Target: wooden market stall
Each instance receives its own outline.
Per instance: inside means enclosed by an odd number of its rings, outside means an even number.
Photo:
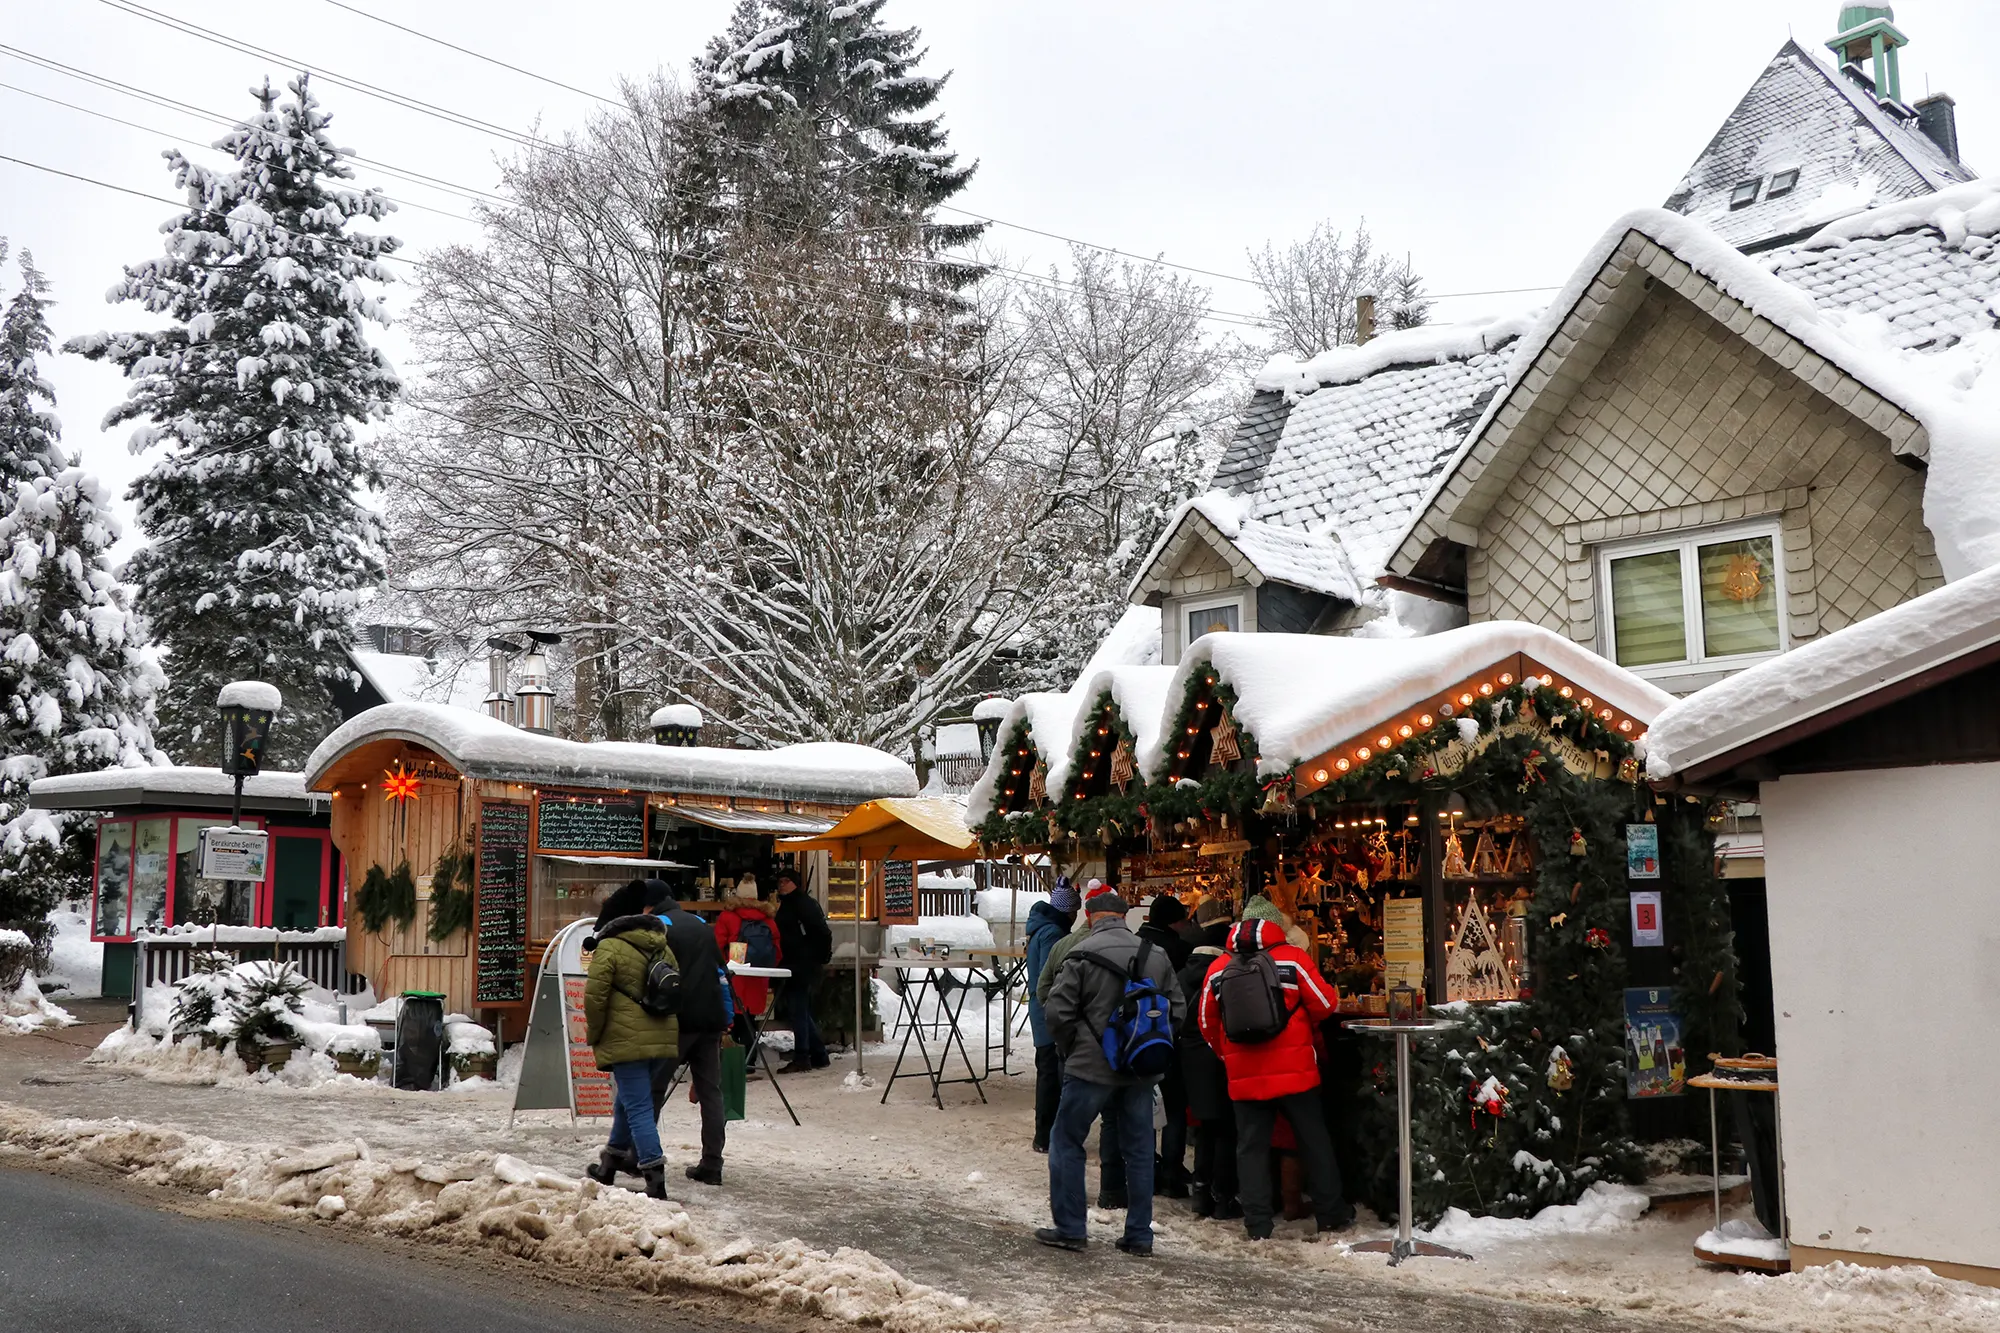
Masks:
[[[409,990],[439,992],[449,1008],[482,1015],[511,1037],[526,1024],[529,969],[563,924],[594,914],[610,891],[639,876],[696,883],[710,899],[742,873],[754,874],[768,893],[777,863],[774,839],[824,832],[860,801],[915,794],[915,778],[907,763],[868,747],[824,742],[757,751],[680,744],[568,741],[446,705],[395,703],[368,709],[329,735],[308,761],[305,784],[332,797],[331,835],[345,857],[350,966],[385,997]],[[823,896],[827,865],[808,878]]]
[[[1102,874],[1133,897],[1223,898],[1237,911],[1274,916],[1340,988],[1346,1015],[1381,1014],[1396,997],[1460,1024],[1467,1036],[1419,1057],[1418,1211],[1431,1216],[1446,1204],[1519,1213],[1575,1198],[1592,1180],[1637,1170],[1635,1140],[1683,1133],[1685,1051],[1732,1048],[1738,1011],[1725,899],[1715,880],[1704,805],[1661,804],[1640,779],[1645,731],[1672,697],[1563,637],[1534,625],[1500,621],[1404,640],[1215,632],[1195,642],[1177,668],[1112,668],[1056,700],[1019,701],[1003,722],[994,759],[971,796],[969,819],[990,849],[1045,851],[1063,871]],[[1379,1208],[1394,1209],[1388,1174],[1394,1155],[1382,1055],[1330,1023],[1323,1034],[1345,1176]]]

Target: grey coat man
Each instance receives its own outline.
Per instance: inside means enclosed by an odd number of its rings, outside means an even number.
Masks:
[[[1043,1012],[1057,1050],[1064,1056],[1064,1075],[1111,1087],[1159,1081],[1113,1071],[1100,1044],[1101,1035],[1123,996],[1124,980],[1142,943],[1120,917],[1102,913],[1093,919],[1089,929],[1063,957]],[[1172,1021],[1177,1033],[1186,1019],[1187,1007],[1168,955],[1157,946],[1150,951],[1145,974],[1169,998]],[[1113,964],[1118,972],[1084,959],[1091,954]]]

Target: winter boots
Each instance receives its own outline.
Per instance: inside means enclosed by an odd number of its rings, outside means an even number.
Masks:
[[[722,1183],[722,1168],[720,1163],[698,1162],[685,1168],[686,1177],[699,1183],[719,1187]]]
[[[601,1150],[597,1164],[585,1167],[585,1175],[603,1186],[613,1186],[620,1172],[636,1176],[641,1174],[632,1150],[614,1150],[607,1148]]]
[[[667,1197],[665,1185],[665,1163],[659,1163],[643,1169],[644,1191],[647,1196],[656,1199],[663,1199]]]

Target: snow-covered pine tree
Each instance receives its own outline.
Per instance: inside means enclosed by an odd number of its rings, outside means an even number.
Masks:
[[[1424,281],[1407,258],[1405,265],[1388,280],[1386,293],[1387,301],[1386,323],[1390,329],[1403,330],[1419,327],[1428,322],[1432,302],[1424,289]]]
[[[22,285],[0,316],[0,548],[0,927],[23,930],[45,947],[49,909],[86,888],[92,859],[87,818],[28,808],[28,787],[42,776],[148,763],[152,759],[151,700],[160,679],[107,556],[118,532],[97,479],[72,466],[60,445],[53,390],[40,373],[39,358],[50,351],[45,281],[24,251],[20,258]]]
[[[166,227],[165,256],[130,268],[111,294],[173,321],[162,329],[75,339],[69,349],[122,367],[133,386],[106,422],[144,421],[131,438],[135,452],[163,444],[167,452],[133,487],[140,523],[151,542],[130,564],[140,609],[165,650],[171,682],[161,699],[159,733],[165,748],[183,762],[213,763],[216,692],[230,679],[253,676],[278,686],[286,700],[266,762],[296,768],[337,720],[329,686],[352,672],[343,648],[359,595],[381,578],[378,523],[357,494],[376,479],[356,439],[355,425],[382,415],[401,389],[394,369],[366,339],[366,322],[387,323],[386,312],[364,284],[389,281],[380,261],[398,241],[348,230],[353,219],[379,220],[394,207],[375,191],[346,188],[353,171],[326,132],[329,121],[301,74],[282,103],[267,84],[256,94],[261,108],[216,143],[236,164],[227,171],[209,171],[174,151],[166,154],[189,208]]]

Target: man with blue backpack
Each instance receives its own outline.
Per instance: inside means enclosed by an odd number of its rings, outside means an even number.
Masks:
[[[1118,893],[1105,889],[1084,902],[1089,931],[1064,955],[1044,1006],[1045,1021],[1064,1062],[1062,1088],[1050,1142],[1050,1204],[1053,1226],[1036,1230],[1036,1240],[1056,1248],[1081,1251],[1087,1244],[1087,1200],[1083,1146],[1091,1126],[1105,1113],[1119,1126],[1121,1143],[1146,1145],[1151,1142],[1154,1087],[1177,1057],[1176,1034],[1185,1015],[1185,1003],[1166,952],[1131,933],[1125,922],[1128,905]],[[1115,1247],[1129,1255],[1152,1255],[1153,1155],[1148,1151],[1125,1152],[1125,1230]]]

